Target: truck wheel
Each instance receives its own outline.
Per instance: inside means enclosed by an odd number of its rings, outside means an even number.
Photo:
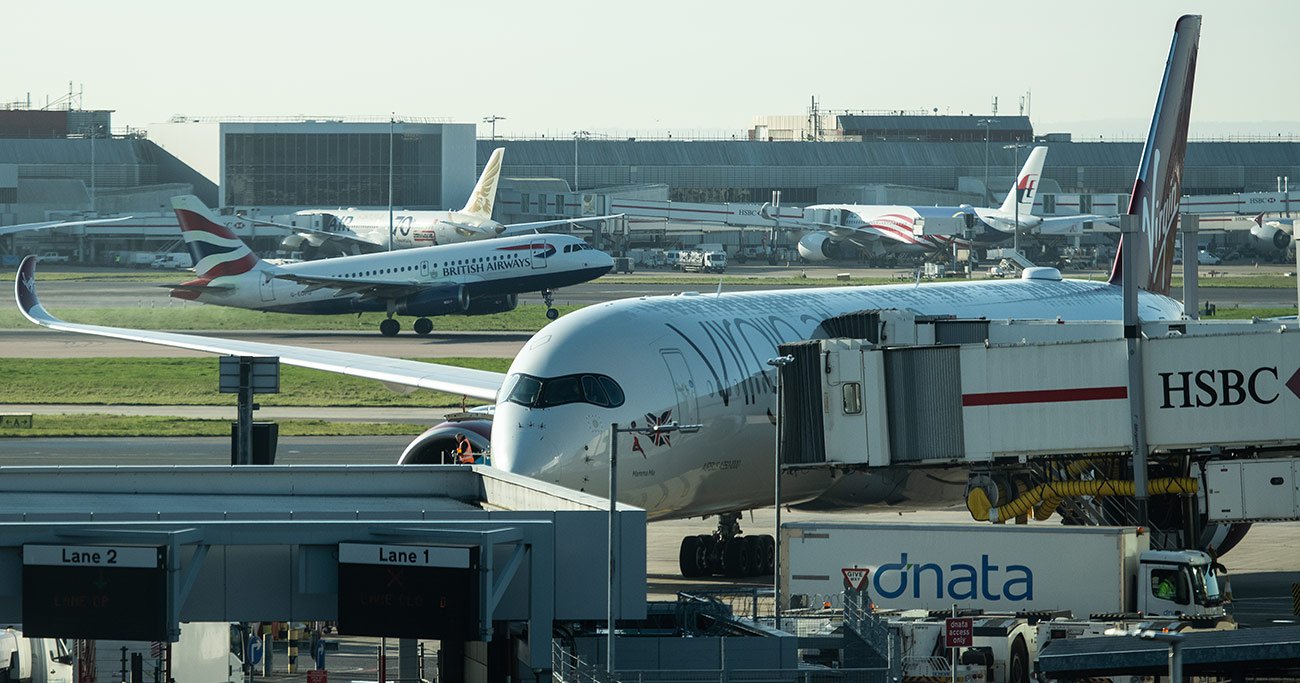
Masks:
[[[1007,670],[1007,683],[1029,683],[1029,657],[1027,647],[1023,636],[1017,635],[1011,647]]]

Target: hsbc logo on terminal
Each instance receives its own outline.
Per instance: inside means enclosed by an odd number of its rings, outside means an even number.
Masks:
[[[1280,377],[1277,366],[1265,366],[1246,371],[1231,368],[1159,373],[1162,382],[1163,400],[1161,409],[1184,408],[1228,407],[1242,405],[1248,402],[1259,405],[1267,405],[1276,402],[1281,395]],[[1300,369],[1286,382],[1285,387],[1300,398]]]

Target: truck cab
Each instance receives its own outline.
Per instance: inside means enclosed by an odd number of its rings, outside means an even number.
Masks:
[[[11,681],[15,683],[73,683],[72,656],[64,640],[53,638],[27,638],[19,631],[10,627],[0,630],[0,681]]]
[[[1183,551],[1143,551],[1139,557],[1139,571],[1137,576],[1136,611],[1146,615],[1192,618],[1220,618],[1225,616],[1224,599],[1211,558],[1204,552],[1187,550]]]

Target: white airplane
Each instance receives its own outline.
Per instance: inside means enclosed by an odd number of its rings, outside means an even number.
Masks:
[[[401,456],[402,463],[432,463],[462,431],[480,448],[491,445],[491,466],[599,495],[607,495],[611,424],[645,427],[672,422],[704,425],[697,433],[624,436],[619,500],[645,508],[651,520],[717,515],[717,532],[683,539],[679,559],[685,576],[721,570],[736,573],[771,571],[771,537],[738,535],[742,511],[772,505],[776,378],[766,361],[779,355],[778,344],[811,338],[826,318],[869,309],[904,309],[924,314],[996,318],[1118,319],[1122,314],[1121,278],[1135,278],[1142,286],[1138,311],[1145,320],[1179,319],[1182,304],[1168,296],[1200,17],[1184,16],[1178,23],[1128,213],[1140,215],[1149,248],[1135,273],[1121,273],[1118,258],[1109,282],[1066,280],[1053,268],[1033,268],[1021,280],[769,291],[646,297],[595,304],[547,325],[524,346],[505,375],[406,360],[198,336],[68,323],[47,312],[36,297],[33,260],[23,262],[16,280],[16,299],[27,319],[47,328],[227,354],[279,356],[282,362],[403,385],[449,391],[495,403],[495,417],[475,434],[463,423],[438,425],[415,439]],[[963,499],[965,482],[948,482],[959,469],[940,477],[902,468],[878,468],[837,477],[819,470],[782,475],[785,501],[846,508],[882,503],[953,504]],[[1216,526],[1214,540],[1222,552],[1245,532]]]
[[[70,221],[48,221],[4,226],[0,226],[0,236],[8,235],[23,232],[48,229],[119,222],[133,218],[133,215],[113,218]]]
[[[1253,224],[1250,230],[1252,235],[1258,239],[1271,243],[1277,250],[1286,250],[1290,248],[1293,238],[1295,218],[1286,217],[1266,218],[1263,212],[1252,218]]]
[[[333,239],[361,252],[442,245],[533,232],[544,228],[593,222],[620,217],[610,215],[509,224],[504,224],[491,220],[505,148],[497,148],[492,153],[465,206],[458,211],[417,211],[397,210],[392,215],[386,210],[335,209],[298,211],[294,216],[319,217],[320,228],[283,222],[255,221],[293,231],[283,242],[287,249],[297,249],[305,242],[317,248]]]
[[[548,308],[548,319],[559,317],[553,306],[553,289],[595,279],[612,269],[613,259],[575,237],[560,235],[535,235],[500,238],[494,240],[336,258],[277,266],[262,261],[193,195],[181,195],[172,200],[185,243],[194,261],[198,279],[171,286],[171,297],[231,307],[290,313],[331,314],[379,311],[388,313],[379,330],[386,336],[396,335],[401,327],[394,315],[417,316],[413,328],[418,335],[428,335],[434,327],[428,317],[453,314],[478,315],[514,310],[520,292],[541,291]]]
[[[986,246],[1004,241],[1017,231],[1021,234],[1062,235],[1076,233],[1084,222],[1110,220],[1116,217],[1088,214],[1054,217],[1042,217],[1031,214],[1048,148],[1040,145],[1032,150],[1004,202],[998,208],[979,208],[968,205],[954,206],[930,206],[823,204],[805,207],[804,214],[814,218],[810,221],[792,221],[791,227],[811,229],[797,243],[798,253],[808,261],[822,261],[843,256],[845,246],[863,249],[872,254],[891,252],[911,253],[945,251],[955,243],[959,246]],[[942,235],[916,235],[913,229],[926,223],[949,221],[963,219],[967,234],[961,237]],[[775,220],[765,204],[762,215]]]

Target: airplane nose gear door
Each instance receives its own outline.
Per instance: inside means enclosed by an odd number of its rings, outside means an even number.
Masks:
[[[670,378],[673,383],[677,399],[676,421],[680,424],[699,424],[695,382],[682,353],[676,350],[664,350],[661,354],[666,364]]]

